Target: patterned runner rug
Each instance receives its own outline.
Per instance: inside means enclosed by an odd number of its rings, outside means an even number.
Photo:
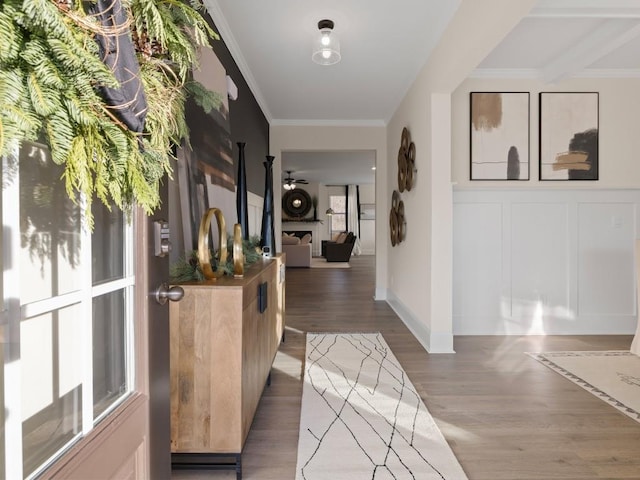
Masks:
[[[621,411],[640,423],[640,357],[627,351],[567,351],[563,352],[529,353],[529,355]]]
[[[462,480],[467,478],[449,446],[410,381],[380,333],[355,334],[308,333],[296,474],[296,480],[387,479],[437,479]]]

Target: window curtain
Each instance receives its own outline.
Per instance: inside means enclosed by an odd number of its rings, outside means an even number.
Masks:
[[[360,207],[358,197],[357,186],[353,185],[347,185],[347,229],[355,234],[355,243],[352,252],[353,255],[360,255],[361,253],[360,233],[359,222],[359,215]]]

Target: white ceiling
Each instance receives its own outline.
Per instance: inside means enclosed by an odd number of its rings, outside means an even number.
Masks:
[[[326,0],[313,2],[302,0],[204,0],[208,10],[268,120],[272,125],[302,124],[385,125],[423,66],[461,0]],[[640,77],[640,0],[539,0],[532,10],[480,64],[473,77],[530,78],[553,83],[572,76],[603,77]],[[371,167],[373,152],[293,153],[283,156],[283,170],[295,170],[295,176],[324,183],[353,183],[340,168],[338,177],[329,178],[320,174],[331,172],[330,167],[355,163],[361,166],[354,175],[368,175],[369,181],[360,183],[374,183]],[[318,66],[311,61],[311,44],[317,31],[317,21],[327,17],[335,22],[334,31],[341,43],[342,62],[331,66]]]
[[[328,185],[341,185],[350,184],[354,185],[373,184],[375,180],[375,173],[372,169],[375,165],[375,151],[354,151],[338,152],[282,152],[283,178],[287,176],[286,170],[292,171],[291,176],[295,179],[302,179],[312,182]]]
[[[267,0],[204,0],[208,10],[233,56],[269,120],[286,122],[347,120],[361,122],[380,122],[389,118],[421,68],[455,10],[459,0]],[[335,22],[334,32],[341,42],[342,61],[332,66],[320,66],[311,61],[312,43],[318,32],[318,21],[327,18]]]
[[[640,77],[640,0],[539,0],[528,16],[522,20],[478,67],[474,76],[518,77],[535,78],[548,83],[554,83],[569,77]]]

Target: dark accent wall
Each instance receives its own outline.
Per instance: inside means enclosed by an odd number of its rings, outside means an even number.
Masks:
[[[248,191],[264,197],[265,169],[263,165],[265,156],[269,154],[269,124],[260,107],[217,29],[210,17],[206,14],[205,18],[220,37],[220,40],[211,40],[212,49],[238,88],[238,99],[229,101],[229,109],[231,138],[233,146],[233,152],[234,164],[237,166],[238,152],[237,142],[246,142],[245,150],[247,185]],[[237,167],[234,173],[237,177]]]

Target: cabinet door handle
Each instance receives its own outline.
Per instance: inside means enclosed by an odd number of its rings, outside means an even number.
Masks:
[[[263,283],[259,284],[258,291],[258,305],[259,313],[263,313],[267,309],[268,305],[268,281]]]

